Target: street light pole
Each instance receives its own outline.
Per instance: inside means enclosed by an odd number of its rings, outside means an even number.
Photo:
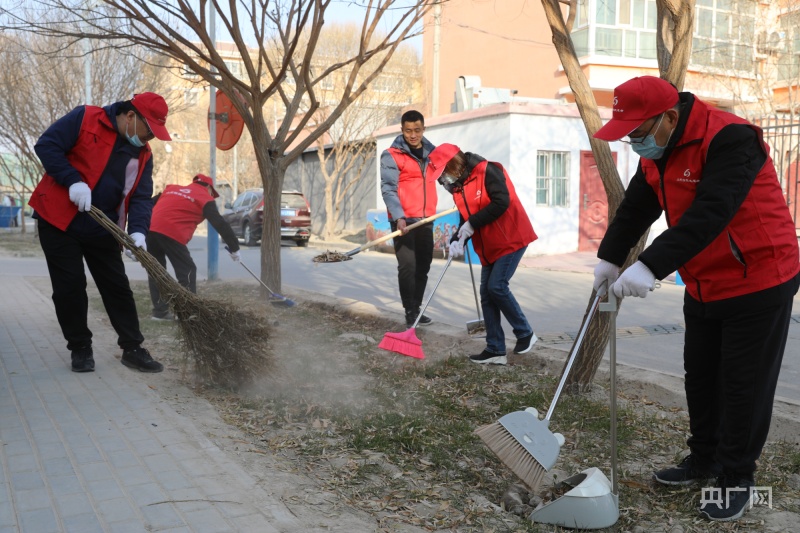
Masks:
[[[216,187],[216,91],[213,85],[209,85],[209,97],[210,101],[209,110],[210,154],[210,163],[209,165],[212,182]],[[219,234],[207,220],[208,258],[208,278],[210,282],[218,279],[219,247]],[[213,2],[209,2],[209,11],[210,39],[212,46],[216,47],[215,36],[215,8]],[[212,75],[217,71],[212,64],[211,69]]]

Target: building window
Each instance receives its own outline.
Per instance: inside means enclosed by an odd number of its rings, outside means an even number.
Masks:
[[[569,207],[568,169],[569,152],[555,152],[539,151],[537,155],[536,196],[536,204],[554,207]]]
[[[800,13],[786,14],[780,18],[780,24],[781,30],[773,41],[773,48],[778,54],[778,70],[777,77],[778,81],[784,81],[795,82],[800,76]]]
[[[692,52],[690,63],[696,66],[713,67],[729,71],[752,72],[754,67],[754,46],[758,41],[756,33],[756,2],[752,0],[697,0]]]
[[[590,55],[647,59],[654,59],[656,55],[655,43],[656,39],[656,7],[655,0],[578,0],[574,30],[571,35],[576,52],[579,56]],[[595,29],[590,33],[590,27]]]
[[[239,61],[225,60],[224,63],[229,72],[237,79],[242,79],[243,66],[241,62]]]
[[[190,67],[186,65],[182,65],[181,68],[181,73],[184,78],[189,79],[199,79],[200,77],[198,74],[193,71]]]
[[[198,104],[199,97],[199,93],[197,89],[184,89],[184,104],[188,106],[194,106]]]

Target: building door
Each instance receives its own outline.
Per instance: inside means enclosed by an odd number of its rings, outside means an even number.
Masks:
[[[608,200],[593,155],[592,151],[580,151],[580,203],[579,226],[579,252],[587,252],[596,251],[608,227]],[[611,153],[616,164],[617,156],[616,151]]]

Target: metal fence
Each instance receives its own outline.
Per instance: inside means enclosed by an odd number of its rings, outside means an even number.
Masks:
[[[800,122],[780,117],[772,116],[755,121],[763,130],[765,140],[771,148],[771,153],[782,188],[796,227],[800,230],[800,172]]]

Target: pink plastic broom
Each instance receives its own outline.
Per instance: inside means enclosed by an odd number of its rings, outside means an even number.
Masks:
[[[453,257],[451,255],[447,260],[440,276],[433,288],[427,300],[424,304],[412,326],[407,330],[401,333],[387,332],[384,336],[378,347],[385,350],[394,352],[411,357],[419,359],[424,359],[424,353],[422,349],[422,342],[416,335],[416,328],[422,316],[443,278],[445,273],[451,262]]]

